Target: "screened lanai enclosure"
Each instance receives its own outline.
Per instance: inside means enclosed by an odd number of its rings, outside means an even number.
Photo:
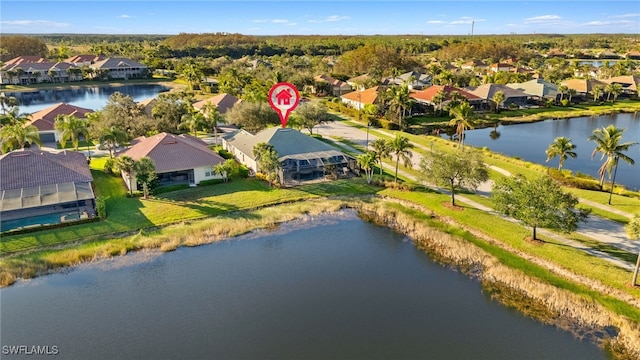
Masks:
[[[91,218],[95,216],[95,205],[94,194],[90,183],[80,183],[69,182],[58,184],[51,184],[34,187],[1,190],[0,209],[1,215],[0,232],[23,229],[33,227],[52,225],[65,222]]]
[[[296,185],[306,181],[328,178],[337,179],[353,176],[356,165],[356,159],[334,150],[325,151],[303,154],[289,155],[281,159],[281,165],[277,175],[282,185]]]

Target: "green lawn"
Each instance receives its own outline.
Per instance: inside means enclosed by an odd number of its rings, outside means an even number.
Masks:
[[[92,160],[92,172],[97,196],[106,198],[107,219],[99,222],[83,224],[19,235],[3,236],[0,245],[0,254],[9,253],[92,239],[154,226],[160,226],[178,222],[214,216],[235,211],[254,209],[276,204],[300,201],[313,198],[332,196],[375,193],[378,189],[368,185],[361,179],[326,182],[284,189],[269,187],[266,183],[253,179],[239,180],[221,184],[193,188],[166,193],[149,199],[133,198],[128,197],[122,178],[110,175],[95,169],[103,166],[105,158]]]

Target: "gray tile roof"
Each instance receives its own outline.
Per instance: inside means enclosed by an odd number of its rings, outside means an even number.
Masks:
[[[93,178],[88,166],[86,159],[83,154],[69,151],[64,151],[57,153],[27,149],[14,151],[0,156],[0,190],[4,190],[35,187],[53,184],[59,184],[73,182],[92,182]]]
[[[274,127],[262,131],[254,135],[242,130],[224,136],[225,141],[251,158],[255,159],[253,155],[253,147],[260,143],[267,143],[273,146],[278,153],[280,161],[287,158],[307,158],[333,156],[343,155],[342,153],[331,146],[321,141],[306,135],[294,129],[288,128],[280,128]]]

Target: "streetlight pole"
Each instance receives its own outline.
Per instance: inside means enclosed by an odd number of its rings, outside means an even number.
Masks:
[[[614,160],[615,162],[615,167],[612,182],[610,192],[609,201],[608,199],[608,204],[611,205],[612,196],[613,190],[615,183],[615,179],[617,171],[618,165],[619,156],[615,156]]]

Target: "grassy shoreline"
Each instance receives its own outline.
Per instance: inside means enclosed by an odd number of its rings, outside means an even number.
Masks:
[[[92,87],[115,87],[129,85],[141,85],[156,84],[165,86],[174,89],[183,89],[187,86],[175,82],[167,78],[154,78],[150,79],[136,79],[122,80],[100,81],[94,81],[88,80],[76,82],[58,83],[44,83],[28,85],[0,85],[0,91],[8,93],[35,92],[43,90],[59,90],[76,89]]]
[[[332,198],[322,198],[272,206],[260,209],[241,211],[203,220],[189,221],[148,232],[142,231],[134,235],[118,239],[92,241],[69,248],[41,251],[0,259],[0,282],[13,281],[18,277],[28,278],[56,272],[65,267],[125,254],[131,251],[150,249],[165,252],[172,251],[181,246],[197,246],[211,243],[257,230],[277,227],[280,223],[348,208],[355,209],[369,219],[404,233],[413,239],[420,248],[426,251],[437,260],[461,269],[482,281],[487,291],[507,305],[521,310],[535,306],[538,310],[527,315],[569,331],[578,330],[582,334],[602,334],[602,329],[611,326],[619,330],[616,337],[594,336],[600,346],[611,344],[635,354],[640,354],[640,307],[633,306],[613,295],[615,289],[596,291],[597,285],[581,283],[521,256],[518,252],[500,246],[500,241],[479,237],[447,218],[429,211],[417,203],[371,196]]]

